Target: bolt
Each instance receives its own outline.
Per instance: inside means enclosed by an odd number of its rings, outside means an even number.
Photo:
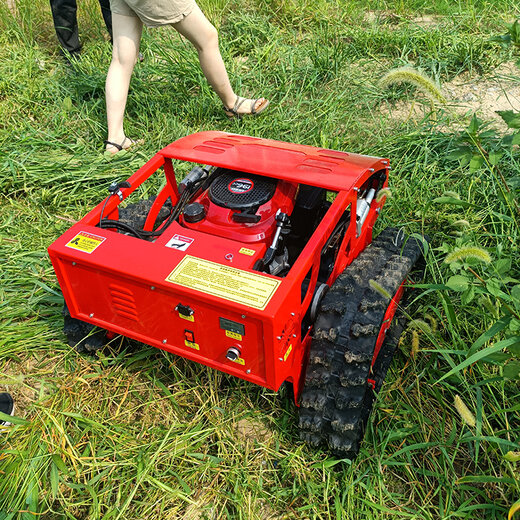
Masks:
[[[167,339],[163,339],[162,342],[164,344],[168,343],[167,342]]]
[[[388,161],[382,161],[382,164],[387,165],[388,163]]]
[[[291,312],[291,316],[295,316],[295,313],[293,312]]]
[[[283,362],[284,361],[282,357],[278,358],[279,360],[279,361]]]
[[[246,374],[250,374],[251,372],[250,368],[249,370],[248,368],[246,371]]]
[[[377,212],[379,215],[380,211],[380,208],[377,208],[376,210],[376,214]]]
[[[152,291],[155,290],[155,286],[151,286],[150,288]]]
[[[72,262],[72,266],[76,266],[76,262]]]
[[[94,313],[90,313],[89,316],[91,318],[95,317],[94,316]]]
[[[282,336],[277,336],[277,339],[280,340],[282,339]]]
[[[245,319],[246,317],[246,315],[241,315],[242,319]]]
[[[296,338],[298,336],[295,334],[293,334],[293,338]]]
[[[370,173],[371,172],[374,172],[375,171],[374,168],[369,168]]]

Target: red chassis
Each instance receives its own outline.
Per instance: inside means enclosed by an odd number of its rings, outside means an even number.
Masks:
[[[128,179],[129,187],[120,189],[121,197],[111,196],[90,212],[49,247],[49,253],[72,318],[168,351],[276,391],[286,381],[293,383],[295,400],[299,399],[305,374],[306,355],[310,346],[312,325],[301,326],[315,293],[323,247],[348,209],[350,222],[341,238],[332,270],[326,282],[329,286],[372,240],[372,228],[384,201],[371,200],[361,228],[356,221],[359,192],[379,181],[378,189],[387,186],[388,160],[265,139],[213,131],[196,133],[180,139],[164,148]],[[262,258],[268,246],[264,241],[252,241],[247,233],[230,238],[204,232],[177,219],[154,241],[147,241],[96,226],[102,215],[117,220],[119,204],[162,167],[166,184],[156,198],[143,229],[150,231],[161,208],[169,197],[175,206],[180,196],[174,172],[173,159],[223,168],[282,180],[297,186],[301,184],[323,188],[334,195],[334,200],[285,276],[281,277],[254,270],[255,262]],[[225,356],[232,346],[240,353],[234,361]]]

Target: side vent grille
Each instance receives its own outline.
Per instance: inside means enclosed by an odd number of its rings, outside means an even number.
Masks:
[[[112,304],[116,314],[125,318],[135,321],[139,321],[136,304],[132,291],[124,287],[113,284],[109,284],[109,288],[112,299]]]

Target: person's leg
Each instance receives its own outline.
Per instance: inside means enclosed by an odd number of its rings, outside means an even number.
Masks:
[[[232,109],[235,105],[237,101],[237,96],[232,89],[225,66],[219,50],[218,41],[218,34],[215,28],[207,19],[198,6],[184,19],[173,26],[179,33],[187,38],[196,48],[203,73],[210,84],[222,101],[225,107]],[[247,100],[240,105],[237,111],[240,114],[251,113],[252,108],[251,103]],[[255,110],[261,109],[268,102],[263,98],[259,98],[257,102],[253,105]]]
[[[127,148],[133,144],[131,140],[126,138],[123,127],[123,121],[131,76],[137,59],[142,31],[142,22],[136,17],[126,16],[113,13],[112,17],[114,37],[112,59],[106,78],[106,100],[108,135],[107,141],[118,144],[123,148]],[[116,146],[107,145],[107,149],[115,153],[119,150]]]
[[[113,43],[112,20],[112,15],[110,7],[110,0],[99,0],[100,5],[103,17],[107,30],[110,36],[110,39]]]
[[[50,0],[51,9],[55,28],[58,40],[62,48],[70,54],[76,54],[80,52],[81,48],[78,31],[77,18],[76,13],[77,9],[76,0]]]

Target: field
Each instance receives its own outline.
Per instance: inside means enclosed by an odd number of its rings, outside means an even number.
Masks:
[[[79,27],[84,47],[81,61],[69,67],[59,54],[47,1],[18,0],[16,14],[0,3],[0,320],[0,391],[12,392],[18,410],[13,426],[0,429],[0,520],[15,519],[249,519],[270,520],[293,519],[490,519],[513,518],[520,507],[520,257],[519,253],[520,133],[520,36],[518,3],[508,0],[437,1],[411,0],[203,0],[200,6],[220,32],[221,49],[234,86],[239,93],[270,98],[272,104],[262,117],[229,122],[200,71],[195,51],[170,28],[145,31],[142,46],[144,61],[137,65],[131,85],[126,123],[127,136],[145,140],[137,150],[108,157],[103,154],[105,132],[104,81],[112,53],[95,0],[79,1]],[[46,252],[47,246],[105,196],[111,180],[126,178],[163,146],[191,132],[215,129],[390,158],[392,166],[391,193],[377,228],[393,225],[431,238],[424,279],[410,290],[410,321],[375,407],[359,457],[350,463],[310,449],[299,440],[296,409],[289,395],[277,394],[146,346],[121,350],[116,342],[96,356],[80,355],[68,346],[62,331],[62,296]]]

